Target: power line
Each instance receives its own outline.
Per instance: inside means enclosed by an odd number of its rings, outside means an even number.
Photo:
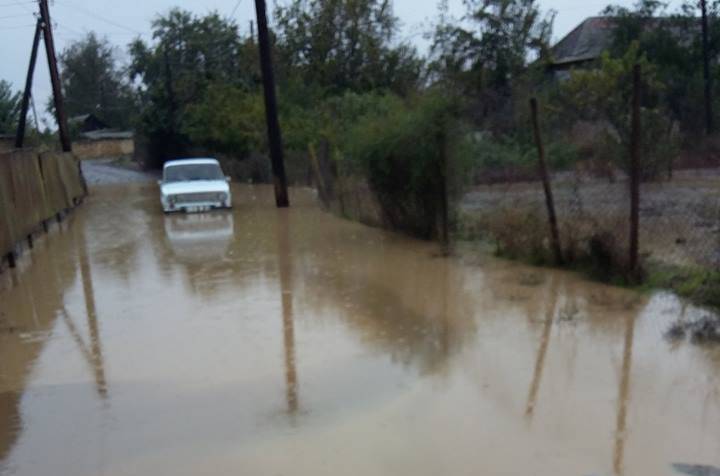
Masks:
[[[21,7],[24,10],[32,15],[37,18],[39,16],[37,12],[31,9],[26,5],[29,4],[36,4],[35,0],[30,2],[24,3],[17,3],[17,6]]]
[[[15,18],[26,17],[28,13],[24,13],[22,14],[8,15],[4,16],[0,16],[0,19],[6,19]]]
[[[33,27],[37,26],[33,23],[34,24],[21,25],[6,27],[2,27],[2,31],[9,30],[21,29],[26,28]]]
[[[22,2],[18,2],[2,3],[1,2],[0,7],[4,7],[21,6],[28,4],[33,4],[37,2],[33,1],[24,1]]]
[[[119,23],[104,17],[82,6],[66,0],[63,0],[62,3],[65,3],[71,6],[78,11],[82,13],[105,23],[130,32],[141,36],[148,34],[142,32],[138,30]]]
[[[54,24],[56,28],[58,27],[62,28],[67,31],[76,35],[84,37],[86,34],[74,29],[69,27],[64,24],[60,24],[59,22],[55,21],[54,20]]]
[[[233,18],[236,12],[242,1],[243,0],[238,0],[236,3],[229,16],[229,18]]]

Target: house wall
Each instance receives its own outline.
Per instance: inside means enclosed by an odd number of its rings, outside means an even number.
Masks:
[[[135,151],[135,146],[134,139],[111,139],[89,140],[80,140],[73,143],[73,152],[80,160],[100,158],[112,158],[132,156]]]

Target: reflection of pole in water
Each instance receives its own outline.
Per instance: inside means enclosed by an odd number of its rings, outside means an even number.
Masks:
[[[549,345],[556,304],[557,294],[557,290],[555,285],[550,287],[550,300],[548,306],[541,336],[541,340],[536,359],[533,375],[527,402],[525,416],[532,419],[537,399],[543,372],[545,359]]]
[[[450,346],[449,337],[450,331],[448,311],[448,294],[449,290],[448,275],[448,265],[449,257],[442,257],[443,282],[442,285],[442,315],[443,313],[442,323],[443,327],[442,332],[442,353],[443,357],[447,358],[449,353]]]
[[[298,409],[298,383],[296,366],[294,332],[292,293],[292,264],[289,237],[288,210],[278,210],[277,238],[278,246],[278,264],[281,292],[283,327],[284,355],[286,387],[286,398],[289,413],[294,414]]]
[[[85,238],[83,230],[80,233],[74,234],[77,245],[79,264],[89,332],[90,336],[90,347],[89,352],[84,345],[81,348],[93,370],[97,390],[99,395],[103,398],[107,396],[107,385],[104,367],[104,362],[97,319],[97,314],[92,280],[91,269],[87,253]],[[64,314],[65,320],[72,332],[73,327],[66,312]],[[79,334],[75,333],[74,337],[77,342]]]
[[[618,402],[613,460],[613,464],[614,474],[618,476],[622,475],[624,471],[624,452],[626,436],[627,420],[627,408],[629,403],[630,383],[630,375],[632,360],[632,348],[634,336],[634,332],[635,316],[626,316],[626,324],[623,357],[620,382],[619,383]]]

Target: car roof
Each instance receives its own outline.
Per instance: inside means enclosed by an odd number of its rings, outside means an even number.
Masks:
[[[181,165],[193,165],[210,164],[214,164],[218,165],[218,160],[211,158],[192,158],[188,159],[181,159],[168,161],[164,163],[164,168]]]

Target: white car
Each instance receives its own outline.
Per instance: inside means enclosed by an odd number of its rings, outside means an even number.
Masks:
[[[231,208],[232,201],[229,183],[229,178],[224,176],[223,172],[217,160],[209,158],[173,160],[165,163],[163,170],[163,179],[159,181],[163,211],[167,213],[177,211],[198,211],[216,208]]]

